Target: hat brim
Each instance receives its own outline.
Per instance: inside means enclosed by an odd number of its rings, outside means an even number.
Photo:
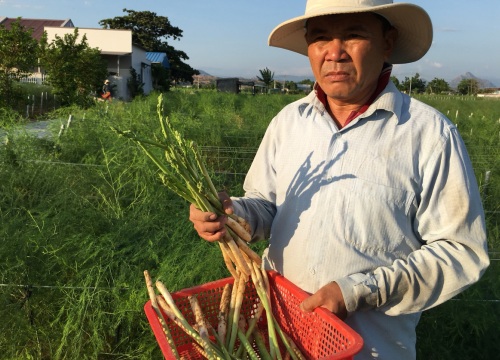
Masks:
[[[338,14],[350,14],[372,12],[380,15],[387,19],[398,31],[398,37],[395,43],[392,54],[388,60],[392,64],[401,64],[413,62],[422,58],[427,52],[432,44],[433,34],[433,29],[431,19],[425,10],[416,5],[405,3],[394,3],[391,4],[367,8],[351,7],[344,7],[332,6],[331,9],[322,9],[321,13],[313,13],[291,19],[278,25],[271,33],[268,40],[270,46],[282,48],[302,54],[307,56],[307,46],[304,28],[306,20],[319,16]]]

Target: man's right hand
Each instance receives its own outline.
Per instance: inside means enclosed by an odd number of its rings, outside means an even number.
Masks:
[[[225,225],[227,221],[227,217],[225,215],[219,216],[211,212],[204,212],[198,209],[195,205],[191,204],[189,220],[193,223],[194,228],[202,239],[212,242],[221,240],[226,232]],[[229,196],[224,192],[219,193],[219,198],[223,206],[223,208],[226,214],[232,214],[233,212],[232,202]]]

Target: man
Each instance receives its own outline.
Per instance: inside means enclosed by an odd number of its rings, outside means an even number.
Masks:
[[[252,226],[254,240],[269,238],[269,246],[264,255],[265,264],[311,294],[300,306],[305,312],[320,306],[325,307],[342,318],[364,338],[364,347],[357,359],[412,359],[416,358],[415,331],[421,312],[448,300],[478,280],[489,264],[483,211],[474,174],[464,145],[454,125],[438,111],[399,92],[389,79],[392,64],[417,61],[426,53],[432,43],[432,26],[428,14],[418,6],[383,0],[308,0],[305,15],[280,24],[270,35],[269,44],[308,55],[316,81],[315,88],[308,96],[285,107],[270,123],[244,183],[245,197],[223,200],[226,209],[246,218]],[[209,241],[220,240],[224,232],[225,218],[202,212],[191,206],[190,218],[201,237]]]
[[[106,101],[107,99],[110,103],[112,101],[111,90],[110,82],[107,78],[104,82],[104,84],[102,90],[102,98]]]

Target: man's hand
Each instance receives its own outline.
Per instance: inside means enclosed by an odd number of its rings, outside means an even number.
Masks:
[[[189,220],[193,223],[195,229],[201,238],[211,242],[221,240],[226,232],[225,225],[227,221],[227,217],[223,215],[219,216],[211,212],[204,212],[198,209],[195,205],[191,204]],[[223,206],[223,208],[226,214],[232,214],[233,212],[232,202],[229,196],[224,192],[219,193],[219,198]]]
[[[316,307],[321,307],[325,308],[333,313],[338,317],[343,320],[347,317],[347,312],[343,296],[339,286],[336,282],[331,282],[321,288],[314,294],[307,298],[300,304],[300,308],[305,312],[309,312],[313,311]]]

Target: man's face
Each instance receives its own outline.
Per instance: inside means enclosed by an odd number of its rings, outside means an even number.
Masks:
[[[375,89],[384,63],[390,56],[396,36],[396,30],[389,30],[384,33],[381,20],[372,14],[365,13],[361,14],[348,14],[324,16],[308,19],[307,30],[305,37],[308,44],[308,55],[315,78],[328,97],[340,103],[349,104],[364,103],[371,95]]]

